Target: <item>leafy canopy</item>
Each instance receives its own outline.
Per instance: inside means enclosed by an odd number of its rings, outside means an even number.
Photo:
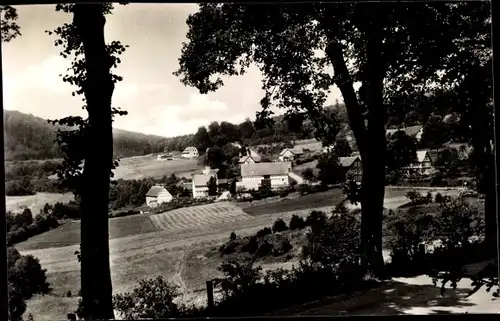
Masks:
[[[365,115],[369,98],[366,84],[378,77],[385,82],[383,89],[385,105],[397,96],[414,97],[422,94],[438,81],[457,79],[459,70],[452,67],[466,55],[462,49],[469,44],[459,41],[470,37],[476,31],[474,27],[481,24],[488,7],[485,3],[431,3],[281,4],[200,4],[200,10],[188,18],[188,41],[183,45],[179,71],[174,72],[185,85],[196,87],[202,93],[214,91],[224,85],[224,77],[244,74],[246,69],[254,63],[263,74],[262,88],[266,92],[261,101],[263,109],[257,116],[261,118],[269,117],[271,105],[287,109],[288,113],[306,112],[315,124],[315,128],[323,129],[332,124],[322,110],[333,83],[341,89],[345,101],[354,100],[359,106],[348,106],[349,117],[361,152],[365,144],[362,137],[366,125],[361,119],[353,120],[354,113]],[[375,43],[377,60],[367,46],[368,41]],[[356,81],[362,84],[355,95],[353,85]]]

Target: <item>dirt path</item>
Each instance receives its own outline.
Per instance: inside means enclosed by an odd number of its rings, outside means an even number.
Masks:
[[[173,281],[178,287],[179,285],[179,292],[185,294],[188,292],[188,288],[186,285],[182,276],[184,272],[186,265],[185,259],[186,257],[186,251],[182,251],[181,254],[178,259],[176,267],[176,272],[173,276]]]

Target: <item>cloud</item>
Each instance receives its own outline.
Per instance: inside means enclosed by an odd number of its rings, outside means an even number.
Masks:
[[[213,100],[207,95],[195,94],[191,94],[186,104],[161,104],[153,106],[149,106],[146,113],[145,109],[134,110],[129,110],[129,115],[117,119],[116,126],[121,128],[125,128],[136,131],[163,136],[171,136],[182,135],[188,133],[195,133],[198,127],[202,126],[206,126],[213,121],[228,121],[236,124],[243,121],[248,115],[242,112],[236,112],[225,103],[217,100]]]
[[[30,66],[22,72],[7,79],[7,88],[12,91],[16,92],[30,89],[40,87],[47,91],[56,93],[67,92],[71,92],[74,87],[67,83],[65,83],[59,75],[65,74],[70,65],[69,61],[66,60],[59,56],[52,55],[45,59],[39,64]]]

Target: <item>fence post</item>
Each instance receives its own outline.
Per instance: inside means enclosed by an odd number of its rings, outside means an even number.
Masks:
[[[213,282],[212,280],[208,280],[207,282],[206,280],[207,296],[207,309],[210,314],[213,312],[214,306],[213,284]]]

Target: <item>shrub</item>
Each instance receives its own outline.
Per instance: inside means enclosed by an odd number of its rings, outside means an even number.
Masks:
[[[144,318],[153,319],[179,317],[181,310],[179,306],[172,301],[179,295],[177,287],[160,277],[138,281],[140,285],[131,292],[113,295],[113,308],[122,314],[125,319],[137,319]]]
[[[425,196],[424,196],[418,192],[419,191],[413,189],[407,192],[406,197],[410,200],[411,204],[415,206],[416,205],[428,204],[428,203],[432,202],[432,196],[430,192]]]
[[[282,235],[274,235],[273,240],[273,246],[272,253],[270,253],[274,256],[280,256],[289,252],[293,247],[287,237]]]
[[[396,215],[388,216],[387,221],[388,236],[387,240],[387,244],[391,252],[391,262],[389,266],[389,271],[398,275],[403,271],[409,275],[419,272],[423,267],[424,263],[421,254],[420,244],[428,241],[432,241],[435,235],[434,226],[435,228],[435,219],[434,215],[420,211],[414,206],[404,210],[399,210]]]
[[[329,219],[325,219],[322,224],[313,224],[310,231],[307,236],[307,242],[303,249],[303,255],[308,258],[313,262],[321,263],[324,266],[334,266],[338,267],[343,266],[352,265],[353,268],[357,266],[359,257],[358,253],[360,237],[359,232],[359,222],[353,215],[347,214],[334,214]]]
[[[259,245],[258,242],[257,236],[253,235],[254,236],[249,237],[247,242],[242,245],[241,250],[242,252],[246,252],[252,254],[254,254],[257,250]]]
[[[26,305],[25,300],[29,299],[36,294],[46,294],[50,292],[49,284],[46,281],[46,270],[42,269],[38,260],[32,256],[23,256],[13,247],[9,247],[7,250],[7,265],[9,297],[8,300],[9,316],[9,320],[22,321],[22,316],[26,309]]]
[[[313,210],[310,214],[306,219],[305,222],[306,226],[321,225],[325,223],[327,219],[327,217],[325,213],[321,211],[319,211]]]
[[[257,232],[256,235],[259,238],[261,238],[267,235],[272,234],[272,232],[271,228],[267,227],[266,227],[262,229]]]
[[[290,229],[292,230],[301,229],[305,227],[305,222],[303,218],[299,216],[294,214],[295,215],[292,215],[289,225]]]
[[[288,228],[286,224],[283,219],[279,218],[274,223],[272,227],[272,232],[274,233],[286,231]]]
[[[236,235],[234,231],[230,234],[230,239],[231,241],[235,241],[237,236]]]
[[[308,184],[298,184],[297,189],[298,193],[299,191],[300,195],[303,195],[308,194],[312,192],[312,189],[310,185]]]
[[[255,253],[255,256],[258,258],[266,257],[267,256],[271,255],[271,254],[273,250],[273,244],[270,243],[268,239],[264,238],[259,242],[258,247]]]
[[[436,193],[435,197],[434,201],[435,199],[435,203],[443,203],[444,199],[442,195],[438,192],[439,193]]]

